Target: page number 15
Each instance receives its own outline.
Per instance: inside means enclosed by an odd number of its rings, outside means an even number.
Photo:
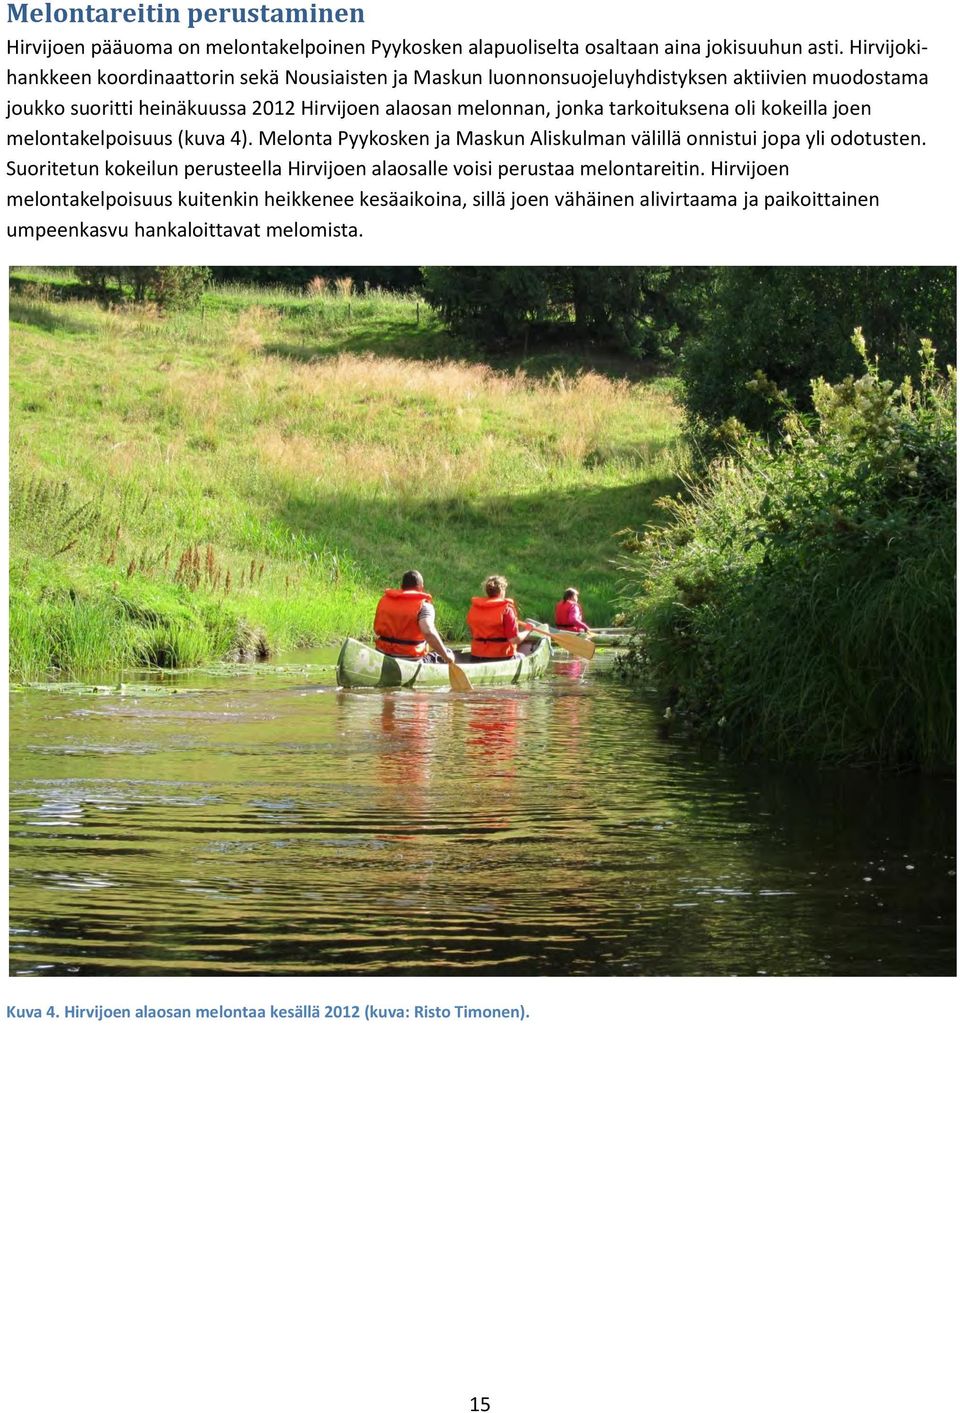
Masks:
[[[475,1396],[470,1400],[469,1413],[490,1413],[491,1403],[489,1396]]]

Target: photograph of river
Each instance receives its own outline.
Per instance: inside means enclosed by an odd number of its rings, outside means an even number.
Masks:
[[[368,270],[141,268],[12,271],[10,546],[10,974],[17,976],[926,976],[955,974],[955,381],[955,272],[939,269],[393,267]]]

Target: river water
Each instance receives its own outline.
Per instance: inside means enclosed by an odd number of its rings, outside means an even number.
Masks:
[[[601,663],[555,662],[550,677],[523,689],[492,689],[466,694],[337,690],[330,665],[313,656],[268,670],[145,675],[119,691],[66,688],[14,691],[11,706],[11,973],[94,975],[337,974],[763,974],[929,975],[955,972],[953,782],[946,779],[726,763],[667,733],[656,699],[618,682]]]

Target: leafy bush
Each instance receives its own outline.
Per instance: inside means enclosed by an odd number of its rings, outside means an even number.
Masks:
[[[631,593],[629,615],[641,638],[633,662],[672,692],[674,708],[701,730],[718,736],[739,752],[934,766],[952,759],[954,751],[954,611],[956,378],[937,374],[930,340],[921,343],[919,386],[880,380],[877,366],[867,362],[862,332],[853,339],[866,370],[835,385],[819,378],[812,387],[813,415],[783,409],[775,441],[743,430],[735,447],[685,499],[670,500],[671,522],[648,533],[623,560]]]
[[[198,303],[210,279],[211,273],[209,267],[191,266],[145,266],[141,267],[75,267],[76,277],[105,300],[122,301],[129,295],[137,303],[151,301],[164,310],[189,307]]]
[[[922,337],[931,337],[945,362],[956,363],[955,270],[937,267],[732,267],[717,271],[714,286],[702,308],[702,328],[683,346],[682,367],[687,411],[696,429],[713,428],[732,416],[753,429],[775,430],[776,411],[751,381],[760,368],[804,410],[809,411],[812,380],[819,376],[834,382],[859,371],[857,355],[850,345],[849,330],[859,324],[884,376],[895,382],[919,372],[917,353]]]

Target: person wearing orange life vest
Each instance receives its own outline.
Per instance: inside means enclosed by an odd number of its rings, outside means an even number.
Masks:
[[[471,633],[471,655],[477,659],[508,658],[516,655],[519,645],[529,636],[528,632],[521,632],[515,603],[506,597],[507,581],[503,576],[494,575],[487,578],[483,584],[484,596],[472,598],[467,615],[467,623]]]
[[[579,591],[575,588],[569,588],[564,591],[562,599],[555,607],[555,626],[579,633],[585,633],[589,631],[589,627],[583,619],[579,603]]]
[[[430,595],[424,591],[422,574],[412,569],[403,575],[400,589],[389,589],[382,595],[376,610],[374,623],[375,645],[380,652],[397,657],[406,657],[455,663],[455,655],[446,647],[435,627],[435,612]]]

